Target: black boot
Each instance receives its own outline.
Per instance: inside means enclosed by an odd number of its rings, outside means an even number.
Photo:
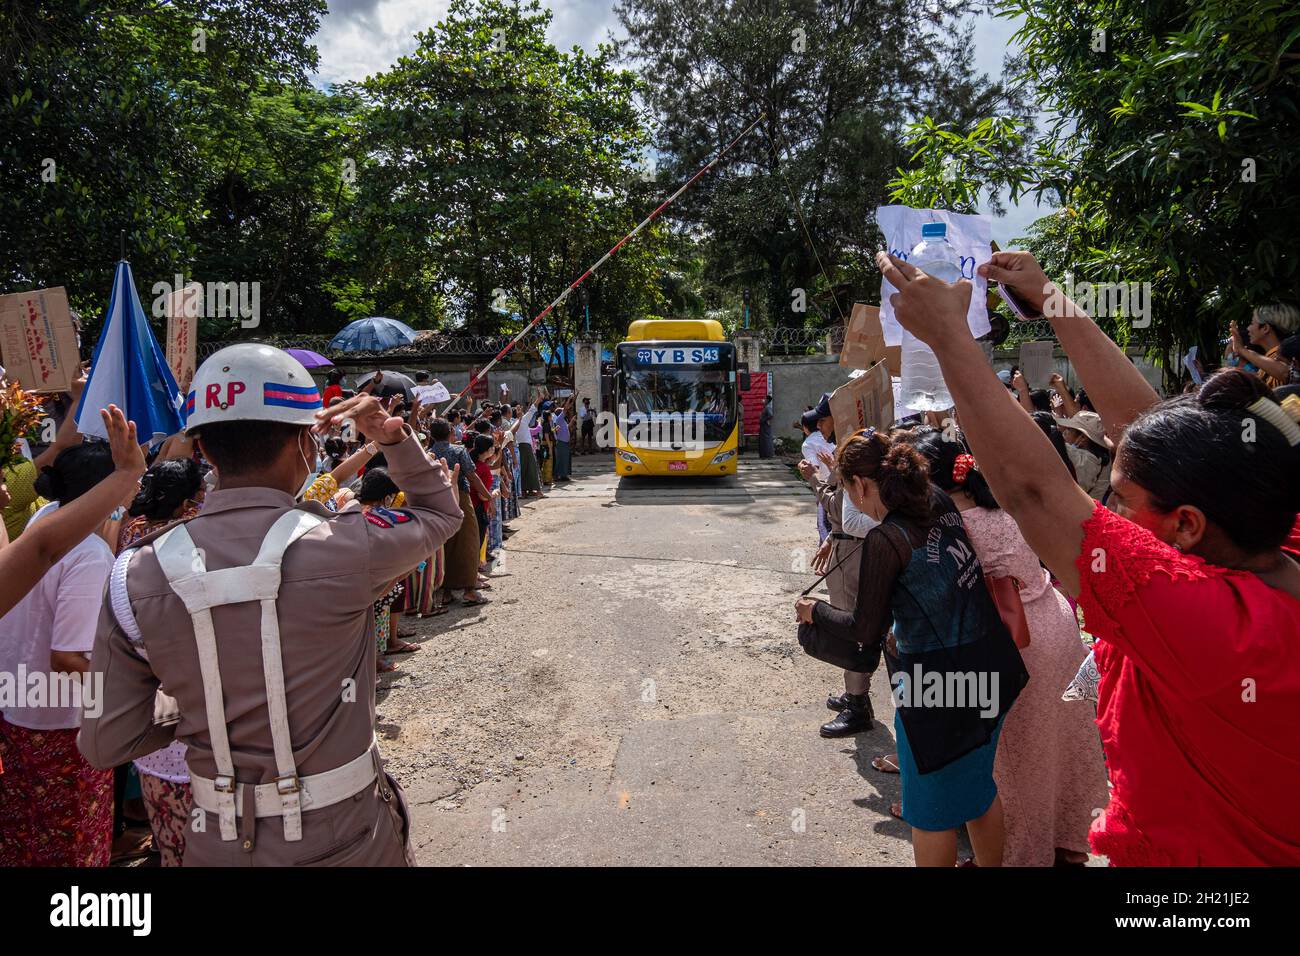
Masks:
[[[838,712],[843,711],[847,705],[847,693],[838,695],[829,695],[826,701],[827,708],[833,711]]]
[[[871,703],[868,694],[856,695],[845,693],[843,697],[845,704],[844,709],[831,721],[821,726],[820,731],[821,736],[831,738],[850,736],[871,729],[873,715]]]

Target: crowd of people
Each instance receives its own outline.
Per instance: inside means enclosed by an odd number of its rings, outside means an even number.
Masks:
[[[943,282],[883,253],[877,263],[898,292],[892,300],[900,323],[935,352],[956,407],[907,417],[888,428],[836,435],[828,394],[798,422],[805,435],[800,471],[816,493],[820,546],[813,569],[825,577],[827,600],[801,597],[795,606],[806,650],[844,669],[844,689],[826,700],[836,716],[820,728],[824,737],[844,737],[873,727],[870,681],[883,659],[893,699],[896,749],[870,761],[877,772],[901,775],[902,799],[889,810],[909,825],[917,865],[955,866],[963,827],[974,854],[961,865],[1085,865],[1090,849],[1116,865],[1294,865],[1300,861],[1300,820],[1290,804],[1300,777],[1300,521],[1300,311],[1283,303],[1256,308],[1246,344],[1233,326],[1222,368],[1163,401],[1123,352],[1023,253],[1000,252],[980,271],[1047,315],[1084,388],[1074,394],[1057,374],[1048,389],[1031,389],[1017,368],[996,374],[965,327],[971,284]],[[966,675],[992,678],[988,697],[970,701]],[[935,696],[922,698],[915,685],[927,671],[940,675]]]
[[[1231,328],[1223,368],[1163,400],[1124,353],[1022,253],[997,252],[983,272],[1047,315],[1084,388],[1031,389],[1018,369],[996,374],[966,330],[969,283],[948,284],[882,254],[899,322],[935,351],[956,406],[837,436],[828,394],[804,414],[802,474],[816,493],[819,547],[813,568],[825,578],[827,600],[801,596],[795,607],[805,647],[843,670],[820,734],[837,739],[874,728],[871,681],[883,663],[889,677],[895,747],[870,761],[877,772],[901,776],[901,799],[889,811],[909,825],[917,864],[955,866],[964,828],[977,865],[1083,866],[1091,850],[1117,865],[1294,864],[1300,861],[1300,821],[1290,804],[1300,780],[1300,434],[1299,310],[1282,304],[1256,309],[1246,338]],[[438,410],[375,374],[356,390],[331,373],[322,392],[293,356],[265,345],[239,345],[217,352],[194,375],[184,430],[147,446],[116,406],[100,412],[108,441],[83,441],[73,415],[85,377],[47,404],[56,427],[49,444],[5,468],[0,580],[0,865],[104,865],[137,800],[163,865],[411,864],[406,803],[375,747],[375,684],[420,648],[410,622],[491,603],[493,571],[526,501],[571,478],[573,454],[594,450],[594,411],[540,391],[527,402],[484,401]]]
[[[329,373],[322,395],[297,360],[270,346],[236,346],[208,359],[195,378],[185,430],[144,447],[118,408],[104,410],[109,442],[82,439],[73,413],[86,377],[46,405],[61,420],[52,443],[6,469],[0,584],[0,674],[49,676],[47,697],[0,696],[0,865],[97,866],[153,851],[162,865],[232,862],[230,846],[254,853],[260,841],[270,862],[410,863],[404,807],[386,830],[389,810],[328,808],[271,822],[279,840],[259,841],[247,818],[261,818],[265,785],[285,798],[289,779],[318,806],[334,798],[330,774],[362,762],[352,781],[358,796],[373,789],[375,808],[400,803],[400,789],[373,755],[374,693],[356,683],[374,683],[420,647],[412,621],[490,603],[491,577],[527,499],[542,499],[553,482],[571,481],[571,425],[590,452],[592,412],[539,390],[528,402],[470,401],[440,413],[407,390],[385,394],[382,372],[350,390],[339,371]],[[268,620],[255,612],[270,599],[279,610],[274,641],[283,651],[268,653]],[[302,528],[277,541],[274,520],[286,514],[310,519]],[[220,665],[205,660],[204,632],[220,634]],[[340,826],[364,828],[371,838],[335,845]],[[205,578],[203,603],[186,587],[191,576]],[[77,690],[56,699],[52,688],[65,676]],[[176,567],[163,546],[188,541]],[[248,790],[257,810],[224,800]],[[194,638],[181,639],[177,619],[194,621]],[[246,839],[230,843],[234,815]],[[148,839],[130,841],[147,819]],[[317,814],[338,816],[304,828]],[[235,570],[256,573],[231,584]]]

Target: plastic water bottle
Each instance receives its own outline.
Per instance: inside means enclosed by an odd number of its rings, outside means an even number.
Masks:
[[[904,405],[910,409],[921,411],[945,410],[953,407],[953,400],[944,382],[938,361],[929,346],[904,329],[901,344],[901,392]],[[951,283],[961,279],[960,257],[946,238],[946,223],[935,222],[922,225],[922,241],[914,247],[908,260],[910,264],[929,275]]]

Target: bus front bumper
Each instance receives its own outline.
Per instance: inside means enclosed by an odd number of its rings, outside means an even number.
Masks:
[[[735,449],[724,451],[713,449],[706,452],[678,453],[619,448],[614,452],[615,470],[619,476],[722,476],[737,474],[738,456]]]

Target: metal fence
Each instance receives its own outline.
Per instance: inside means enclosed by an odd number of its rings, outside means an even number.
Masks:
[[[763,353],[769,355],[781,355],[788,356],[837,354],[842,347],[844,338],[844,329],[841,325],[830,329],[782,328],[759,330],[756,335]]]
[[[391,361],[438,356],[456,356],[489,357],[497,355],[513,339],[515,334],[486,335],[462,332],[440,332],[422,331],[412,343],[383,351],[339,351],[328,348],[332,336],[311,334],[264,337],[255,341],[282,349],[295,348],[312,350],[332,359],[343,361],[381,358]],[[200,361],[223,348],[246,340],[221,340],[198,343],[197,356]],[[523,337],[516,349],[535,350],[544,344],[543,338],[535,330]]]

